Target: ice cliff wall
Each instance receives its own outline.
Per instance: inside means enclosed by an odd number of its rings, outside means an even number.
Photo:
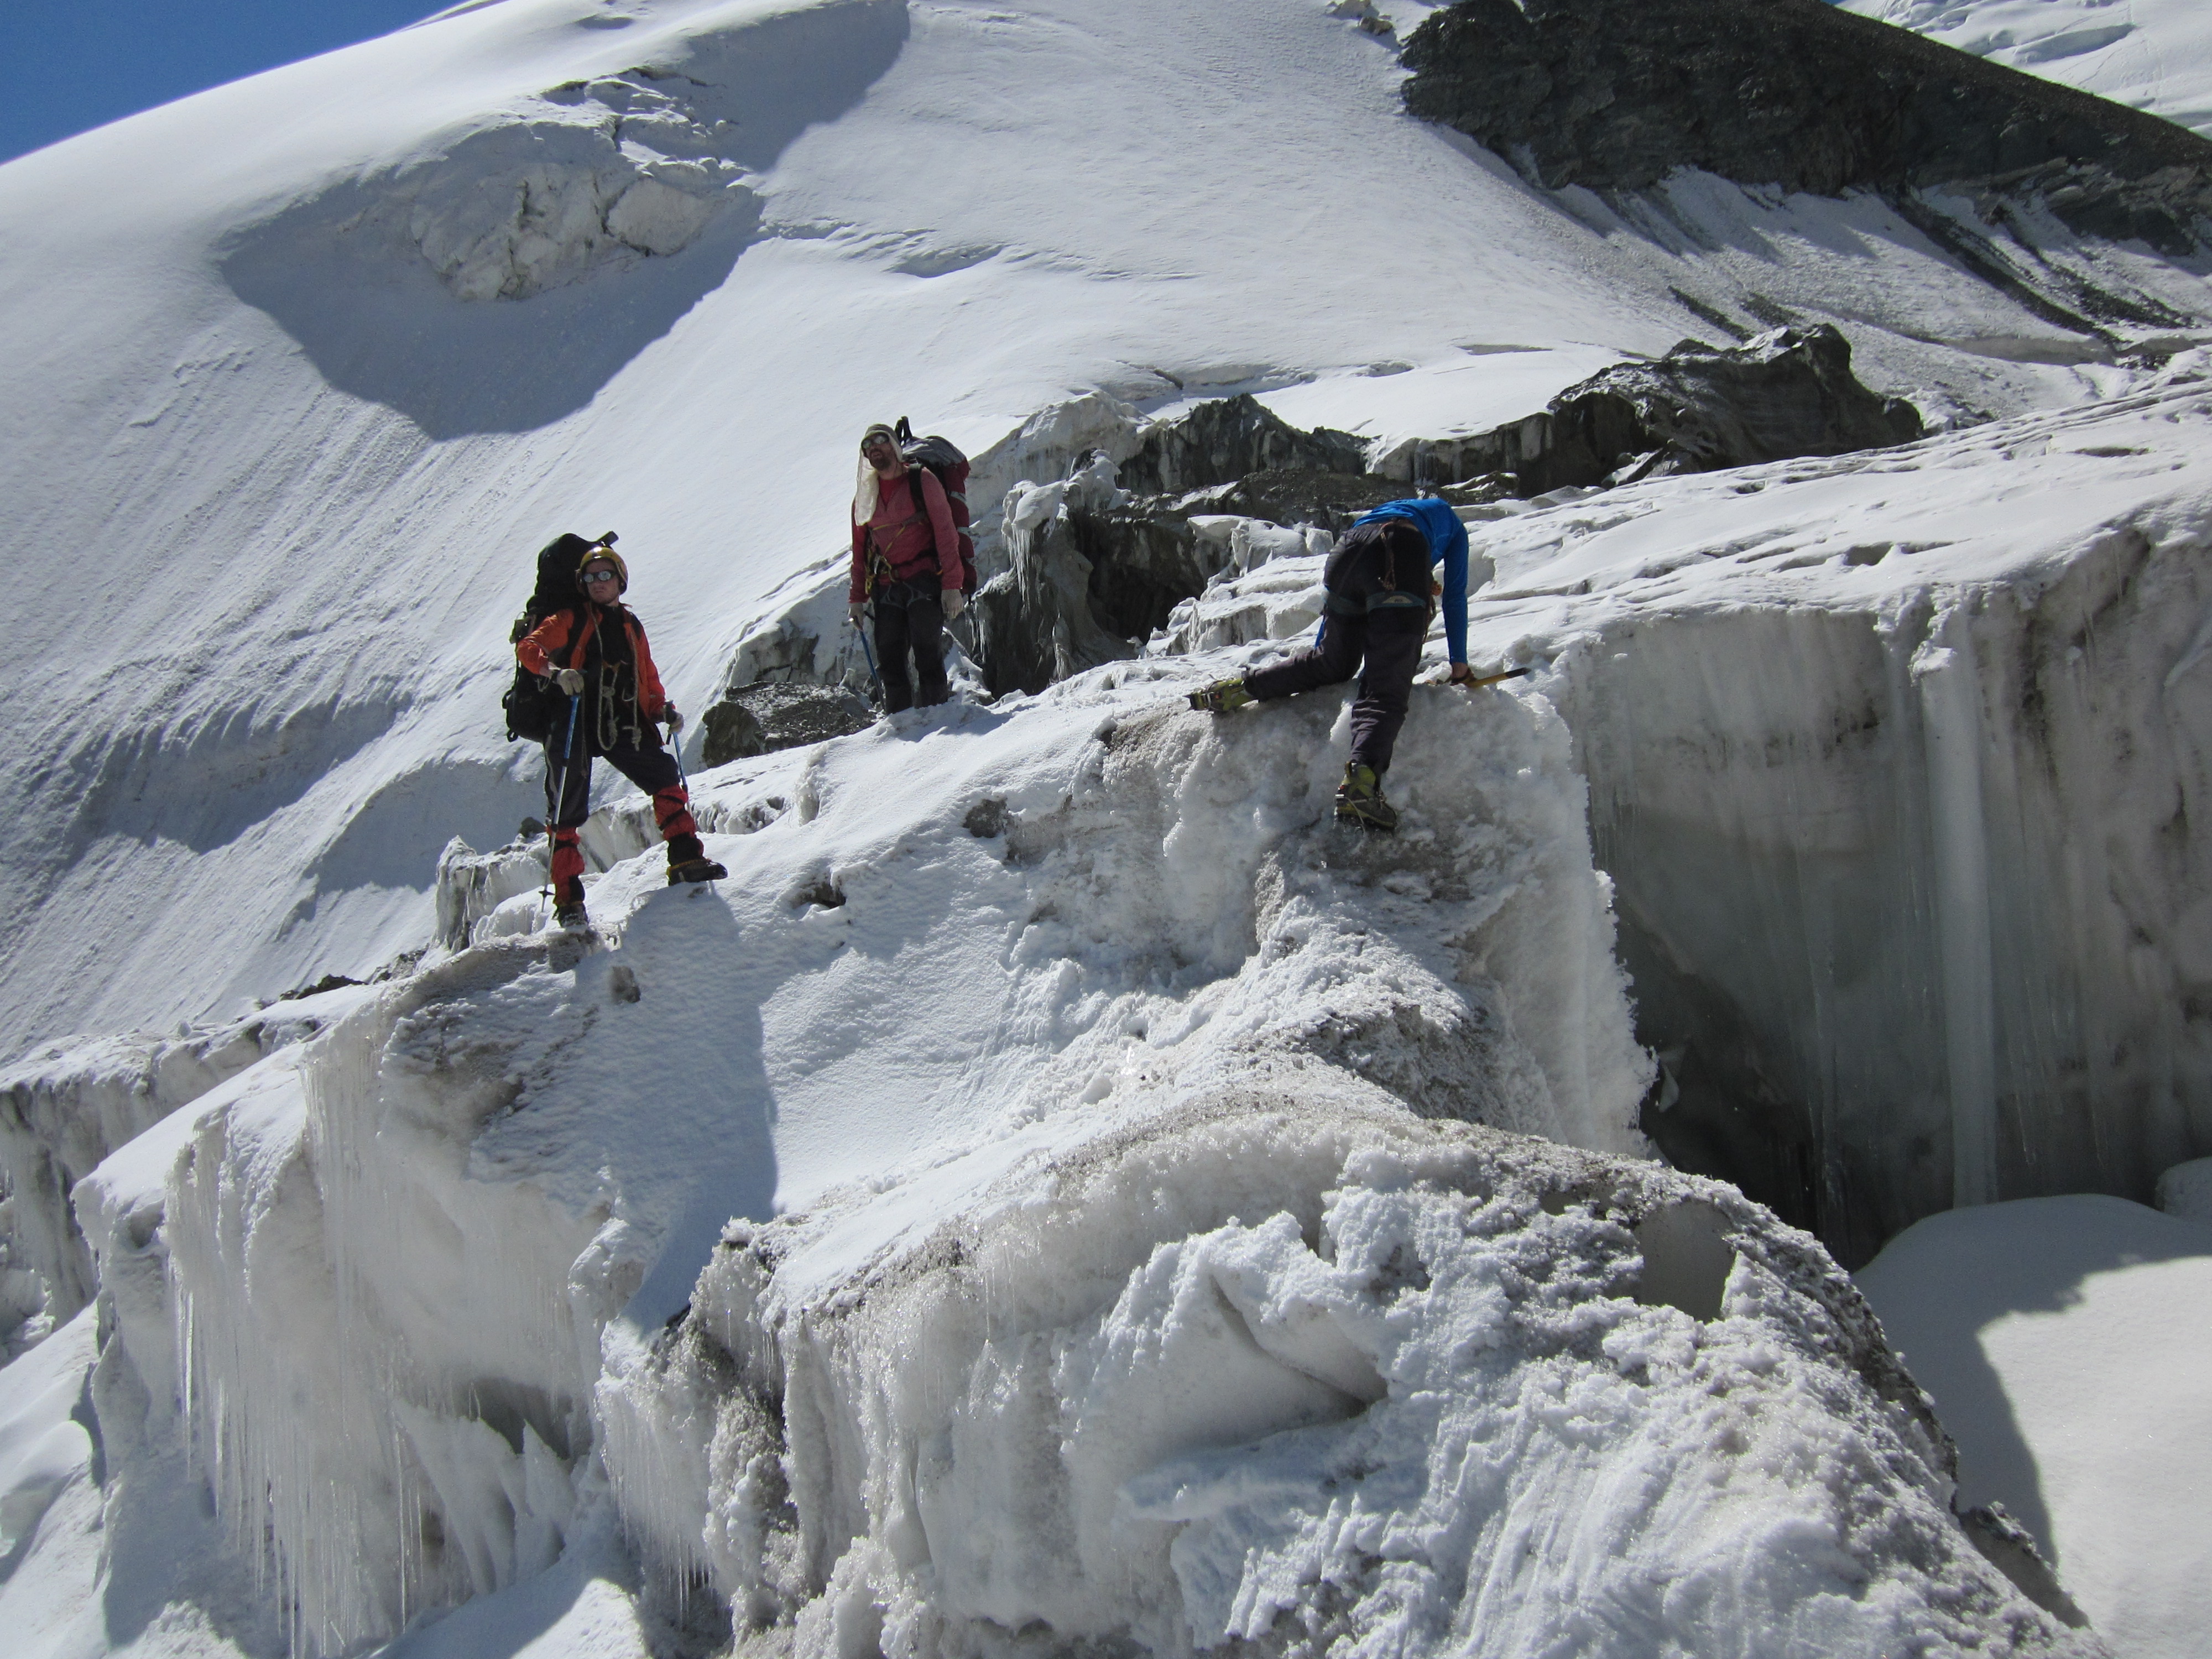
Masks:
[[[1737,1179],[1856,1261],[1920,1213],[1996,1198],[2100,1189],[2148,1201],[2159,1170],[2212,1146],[2212,851],[2204,822],[2212,777],[2212,559],[2203,457],[2206,382],[2196,368],[2159,392],[1873,453],[1614,492],[1477,529],[1500,574],[1480,603],[1474,635],[1492,653],[1553,663],[1552,688],[1588,775],[1598,863],[1613,877],[1642,1030],[1667,1069],[1643,1123],[1683,1164]]]
[[[1498,574],[1477,598],[1471,634],[1477,661],[1530,664],[1575,735],[1597,860],[1612,878],[1640,1024],[1664,1072],[1641,1121],[1677,1162],[1739,1182],[1855,1263],[1913,1218],[1957,1204],[2086,1188],[2148,1200],[2160,1170],[2212,1147],[2212,858],[2204,816],[2212,781],[2212,519],[2203,440],[2212,412],[2202,363],[2178,369],[2165,387],[2083,410],[1999,423],[1898,449],[1639,484],[1560,502],[1473,507],[1474,541]],[[1320,568],[1279,559],[1209,591],[1151,649],[1262,640],[1311,626]]]

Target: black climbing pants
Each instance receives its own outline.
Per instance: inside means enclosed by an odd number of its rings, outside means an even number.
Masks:
[[[944,703],[951,694],[944,659],[944,618],[940,588],[933,576],[916,582],[887,580],[874,589],[875,639],[887,710],[895,713],[919,703],[925,706]],[[909,678],[909,651],[915,665]]]
[[[550,873],[558,900],[581,902],[584,861],[576,833],[588,815],[592,757],[580,731],[576,734],[573,755],[563,756],[568,731],[565,719],[545,746],[547,763],[545,789],[552,840]],[[625,731],[603,756],[622,775],[653,798],[657,824],[667,845],[671,866],[704,856],[677,762],[663,745],[658,728],[647,723],[641,728],[635,743]]]
[[[1366,615],[1328,615],[1320,644],[1284,661],[1248,673],[1245,688],[1256,698],[1268,701],[1343,682],[1358,673],[1358,694],[1352,710],[1352,764],[1370,766],[1379,776],[1389,768],[1396,738],[1408,711],[1410,690],[1426,635],[1428,616],[1425,607],[1385,608]]]

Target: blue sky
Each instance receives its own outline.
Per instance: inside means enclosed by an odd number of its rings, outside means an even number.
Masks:
[[[450,0],[0,0],[0,69],[4,69],[7,97],[0,101],[0,161],[131,114],[252,74],[392,31],[447,7]]]

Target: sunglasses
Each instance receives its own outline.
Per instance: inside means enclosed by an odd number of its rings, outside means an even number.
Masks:
[[[610,569],[586,571],[582,579],[588,583],[615,582],[618,580],[618,573]]]

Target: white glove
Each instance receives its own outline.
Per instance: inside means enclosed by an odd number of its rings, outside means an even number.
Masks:
[[[661,716],[672,737],[680,732],[684,725],[683,716],[673,706],[664,708]]]
[[[942,605],[944,616],[948,622],[956,619],[962,614],[965,603],[964,594],[960,589],[954,588],[942,590]]]
[[[848,605],[848,615],[852,626],[857,630],[865,625],[866,606],[865,603],[854,603]]]
[[[577,669],[563,667],[556,671],[552,677],[564,695],[573,697],[579,696],[585,687],[585,678]]]

